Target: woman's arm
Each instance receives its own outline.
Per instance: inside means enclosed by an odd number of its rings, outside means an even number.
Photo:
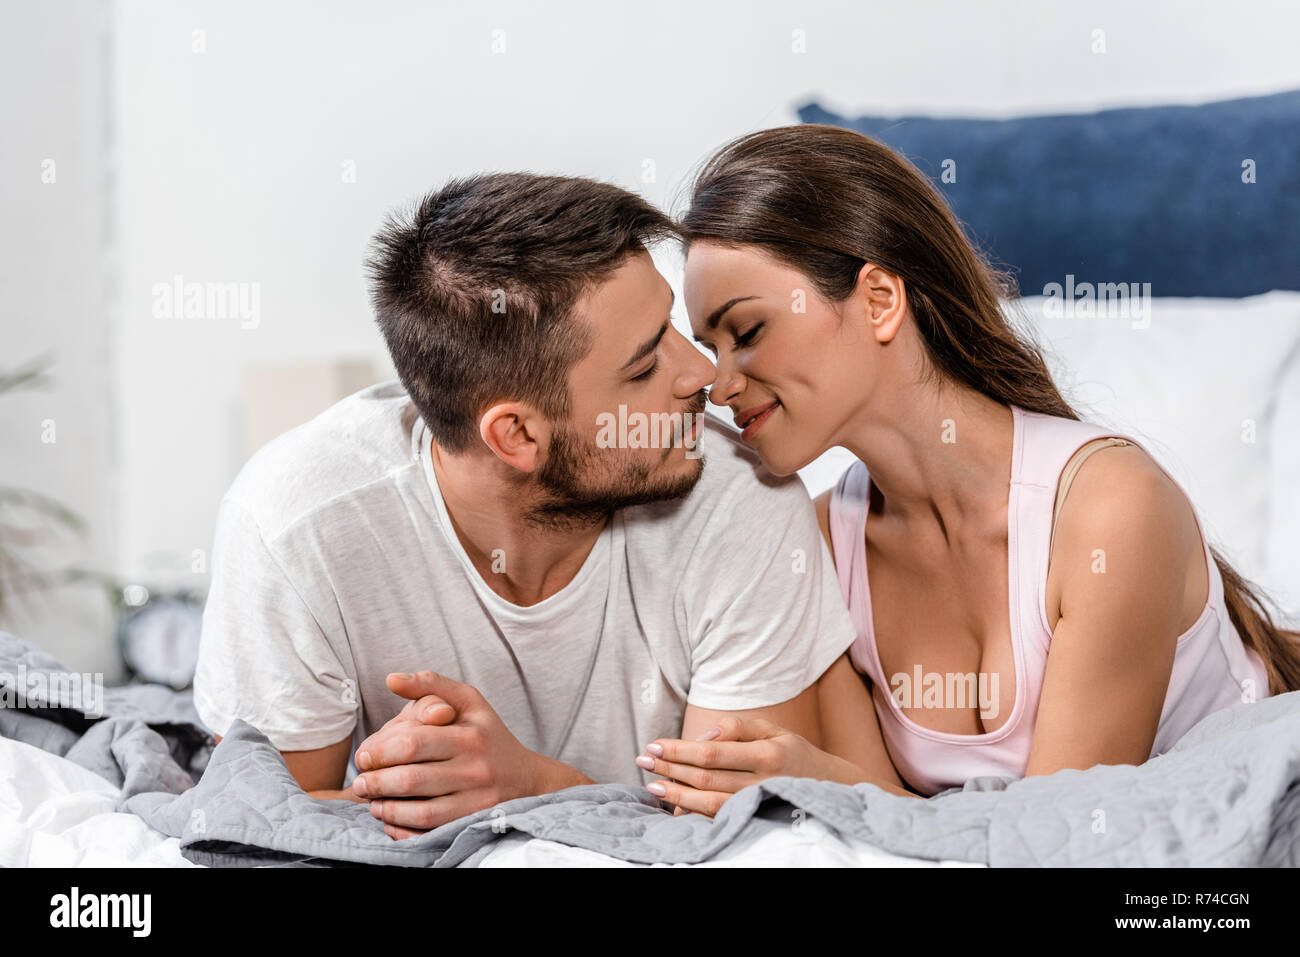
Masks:
[[[862,771],[862,780],[889,790],[906,791],[905,786],[888,753],[872,698],[870,680],[856,671],[846,653],[835,662],[818,683],[819,711],[823,733],[823,750],[847,761]]]
[[[1064,768],[1084,769],[1100,764],[1142,764],[1149,758],[1172,671],[1177,637],[1182,633],[1189,562],[1205,563],[1203,546],[1190,503],[1142,450],[1132,446],[1103,449],[1090,457],[1076,479],[1061,511],[1052,563],[1060,582],[1060,618],[1053,631],[1026,776],[1051,773]]]

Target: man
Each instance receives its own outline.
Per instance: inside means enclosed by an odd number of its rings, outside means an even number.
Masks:
[[[639,197],[607,184],[574,178],[494,173],[453,181],[379,232],[369,266],[377,318],[402,382],[365,389],[269,444],[246,465],[221,503],[195,688],[197,711],[215,732],[240,717],[268,735],[303,788],[318,797],[368,801],[392,837],[405,837],[511,798],[595,782],[646,783],[634,757],[657,736],[698,737],[725,714],[763,717],[818,742],[816,683],[854,639],[810,500],[798,479],[774,480],[729,430],[704,417],[657,442],[644,430],[610,425],[667,416],[688,424],[703,410],[714,366],[670,324],[671,289],[654,267],[647,247],[674,234],[671,221]]]

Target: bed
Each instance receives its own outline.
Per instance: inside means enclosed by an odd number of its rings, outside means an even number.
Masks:
[[[198,721],[190,694],[144,684],[108,689],[92,710],[51,676],[65,671],[60,663],[8,633],[0,632],[0,696],[21,706],[0,709],[0,763],[8,772],[0,782],[0,864],[8,866],[207,866],[230,867],[373,865],[415,867],[628,866],[1297,866],[1300,854],[1300,691],[1236,705],[1205,717],[1169,750],[1140,765],[1101,766],[1026,778],[980,776],[925,800],[891,794],[870,784],[846,785],[789,776],[768,779],[733,796],[715,817],[670,815],[645,789],[628,785],[596,784],[508,801],[407,840],[392,841],[363,804],[311,798],[297,785],[279,752],[257,728],[237,719],[217,745]]]

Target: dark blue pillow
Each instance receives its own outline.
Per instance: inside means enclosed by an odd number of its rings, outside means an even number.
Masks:
[[[904,154],[934,181],[979,246],[1016,272],[1022,295],[1041,295],[1048,283],[1083,282],[1150,282],[1152,296],[1240,297],[1276,289],[1300,289],[1300,90],[1280,94],[1190,106],[1114,109],[1086,115],[1057,115],[1004,120],[864,117],[846,120],[812,103],[798,110],[802,122],[842,126],[867,134]],[[945,160],[954,160],[955,182],[942,182]],[[1254,183],[1243,182],[1245,160],[1254,160]]]

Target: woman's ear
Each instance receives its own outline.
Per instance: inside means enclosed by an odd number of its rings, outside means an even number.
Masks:
[[[905,285],[901,277],[869,262],[860,269],[855,295],[861,304],[865,317],[875,338],[881,343],[891,341],[897,333],[907,312],[907,302]]]

